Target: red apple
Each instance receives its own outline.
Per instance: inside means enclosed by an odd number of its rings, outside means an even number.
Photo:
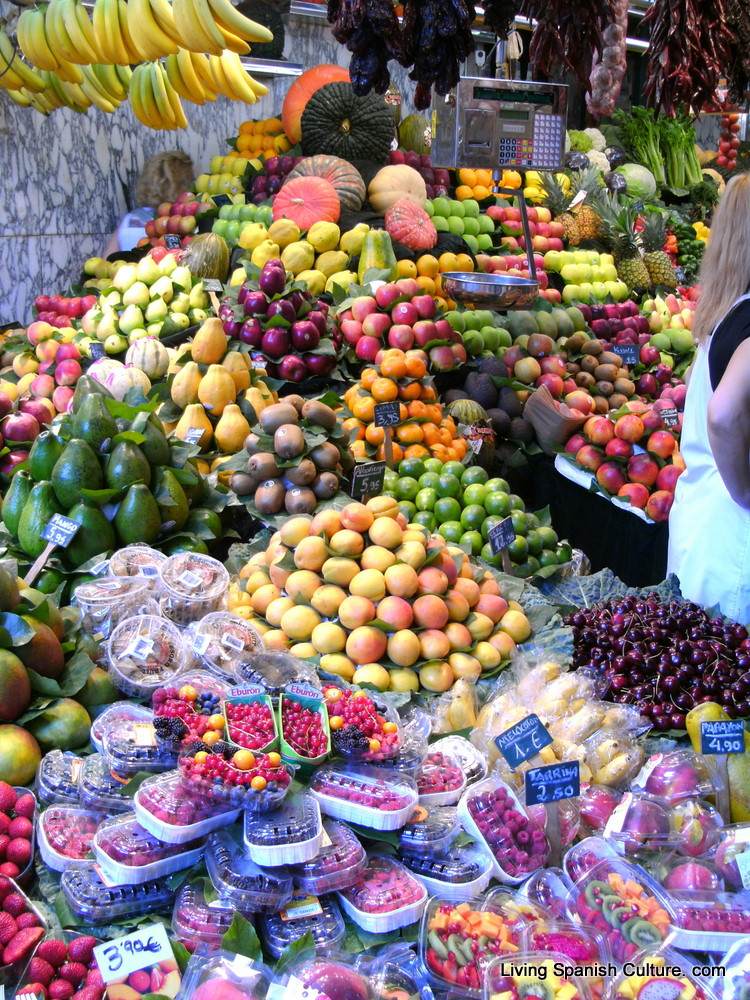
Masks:
[[[54,391],[52,397],[52,402],[58,413],[62,413],[67,412],[72,404],[74,394],[74,390],[70,387],[66,386],[58,386]]]
[[[417,295],[412,301],[412,305],[416,308],[418,314],[421,319],[433,319],[437,309],[435,301],[431,295]]]
[[[30,413],[17,412],[7,415],[0,423],[0,431],[5,441],[20,443],[30,442],[36,439],[40,432],[40,422]],[[44,420],[49,420],[48,415]]]
[[[59,362],[69,359],[80,361],[81,355],[76,345],[72,343],[61,343],[55,355],[55,360]]]
[[[439,371],[448,371],[455,367],[457,359],[452,352],[451,348],[447,346],[438,346],[432,348],[429,352],[430,361],[433,367]]]
[[[417,320],[412,327],[414,341],[418,347],[424,347],[430,342],[442,339],[438,333],[436,324],[430,320]],[[408,324],[399,324],[402,325],[410,325]]]
[[[563,395],[564,389],[564,383],[562,378],[558,374],[547,373],[538,377],[535,383],[536,387],[546,386],[547,389],[554,398],[559,398]]]
[[[374,337],[363,335],[356,344],[355,349],[356,357],[364,361],[373,362],[382,345],[380,340]]]
[[[420,317],[416,307],[412,302],[401,302],[392,307],[391,313],[391,317],[394,323],[399,324],[413,325],[418,321]]]
[[[402,295],[408,296],[411,299],[416,296],[421,294],[421,290],[419,285],[415,279],[409,278],[401,278],[397,280],[396,285],[400,290]]]
[[[375,293],[375,300],[380,308],[386,310],[390,309],[394,302],[403,294],[395,283],[387,283],[379,287]]]
[[[572,409],[576,409],[585,414],[589,414],[593,412],[595,405],[593,397],[583,390],[577,389],[566,394],[564,400],[567,406]]]
[[[564,359],[557,355],[543,357],[538,360],[543,374],[552,374],[557,375],[564,379],[567,374],[567,367]]]
[[[391,319],[387,313],[376,312],[366,316],[362,322],[362,329],[365,336],[382,339],[391,326]]]
[[[410,326],[403,324],[398,324],[391,327],[387,336],[389,347],[406,351],[413,347],[415,339],[414,332]]]
[[[362,323],[352,319],[342,322],[340,328],[345,340],[351,345],[355,345],[363,335],[363,330]]]
[[[55,387],[55,382],[51,375],[46,374],[36,375],[29,388],[33,396],[40,397],[52,398]]]
[[[307,376],[307,366],[304,360],[300,356],[292,354],[286,354],[283,359],[278,365],[279,377],[292,382],[300,382]]]
[[[367,316],[378,311],[377,302],[372,296],[360,296],[352,302],[351,310],[352,318],[362,323]]]
[[[71,357],[62,361],[56,365],[54,377],[57,384],[70,386],[75,385],[82,373],[82,369],[80,363]]]
[[[332,355],[322,355],[311,353],[304,353],[302,357],[310,374],[316,376],[326,376],[332,371],[336,364],[336,358]]]
[[[449,348],[459,365],[467,362],[467,353],[463,343],[452,343]]]

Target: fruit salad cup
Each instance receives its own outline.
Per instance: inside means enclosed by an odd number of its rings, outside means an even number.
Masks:
[[[335,900],[329,896],[315,897],[302,893],[294,896],[290,902],[280,913],[263,915],[258,918],[258,928],[262,944],[272,958],[278,959],[287,946],[310,932],[316,948],[326,951],[337,947],[345,937],[345,925],[339,908]]]
[[[590,995],[585,982],[574,974],[566,975],[559,974],[560,962],[565,967],[571,965],[564,956],[546,953],[525,952],[511,958],[499,958],[490,963],[485,975],[484,996],[489,1000],[525,1000],[532,997],[536,1000],[589,1000]]]
[[[684,963],[676,953],[667,951],[663,953],[655,952],[646,952],[638,956],[635,973],[620,975],[612,985],[611,994],[612,1000],[713,1000],[713,995],[709,987],[684,969]],[[742,994],[738,993],[734,995],[739,1000]]]
[[[148,580],[142,577],[125,578],[112,576],[94,580],[76,587],[74,596],[81,613],[81,630],[100,641],[108,639],[118,624],[137,613],[139,606],[147,600],[150,588]]]
[[[153,724],[154,712],[145,706],[127,701],[119,701],[110,705],[93,720],[90,733],[91,743],[100,754],[103,750],[105,736],[112,731],[121,730],[132,723]]]
[[[116,684],[124,693],[133,697],[148,697],[173,680],[185,669],[188,652],[179,630],[170,622],[153,614],[143,614],[127,618],[114,628],[109,638],[106,649],[108,667]]]
[[[180,757],[179,764],[180,772],[188,783],[193,795],[208,796],[223,804],[256,812],[268,812],[279,808],[288,790],[292,775],[292,769],[283,763],[279,753],[273,752],[264,755],[241,749],[220,741],[210,746],[202,743],[196,744],[202,749],[188,750]]]
[[[415,782],[407,776],[374,767],[325,765],[314,773],[310,782],[310,790],[317,799],[324,814],[342,820],[357,823],[375,830],[390,831],[400,829],[408,820],[417,804],[418,796]]]
[[[627,792],[610,816],[604,831],[604,837],[611,840],[619,852],[631,856],[636,856],[644,852],[676,848],[679,838],[672,824],[672,811],[666,800],[644,792],[638,793]]]
[[[97,863],[89,861],[67,868],[61,877],[61,888],[66,901],[72,912],[86,924],[96,925],[116,923],[118,918],[128,915],[168,911],[174,902],[175,890],[169,888],[167,881],[163,878],[137,884],[115,884]]]
[[[39,852],[46,865],[56,871],[64,871],[70,864],[85,860],[92,850],[93,839],[102,818],[101,814],[79,807],[60,804],[50,806],[40,815],[37,826]]]
[[[167,558],[165,554],[145,544],[135,544],[115,551],[109,561],[108,571],[112,576],[123,577],[145,577],[152,586],[158,582],[160,568]]]
[[[563,958],[566,964],[583,970],[579,978],[586,984],[593,1000],[601,1000],[606,994],[606,981],[596,967],[607,963],[606,945],[601,934],[588,927],[573,925],[566,922],[541,920],[528,926],[524,932],[524,950],[531,952],[552,952]]]
[[[272,867],[289,864],[301,864],[316,857],[319,853],[323,838],[323,829],[320,808],[313,796],[308,793],[301,793],[288,801],[278,810],[260,815],[246,812],[244,819],[244,840],[250,858],[258,864]]]
[[[656,754],[647,759],[642,768],[631,784],[632,790],[641,790],[665,799],[670,805],[689,799],[713,797],[719,790],[721,782],[710,758],[698,754],[685,748],[662,754]]]
[[[160,567],[161,602],[163,613],[174,623],[184,627],[203,618],[210,613],[219,611],[229,585],[229,573],[221,562],[207,555],[191,552],[183,552],[169,557]]]
[[[92,844],[95,857],[105,876],[118,884],[137,884],[160,879],[173,872],[190,867],[202,858],[206,840],[191,841],[183,844],[167,844],[154,837],[137,822],[134,814],[126,814],[103,821],[96,833]]]
[[[207,845],[205,858],[209,877],[220,899],[229,902],[237,909],[249,912],[277,912],[289,902],[293,894],[293,884],[290,870],[285,867],[263,869],[249,858],[240,831],[236,825],[211,835]]]
[[[290,866],[289,870],[294,880],[295,887],[312,895],[318,895],[346,889],[358,882],[367,865],[367,855],[360,841],[348,827],[334,819],[324,819],[323,824],[323,834],[320,851],[313,859],[305,863]]]
[[[137,790],[133,800],[135,815],[141,826],[155,837],[169,844],[183,844],[207,835],[215,830],[232,823],[238,818],[240,811],[219,803],[211,798],[200,799],[191,795],[186,783],[179,772],[173,771],[147,779]]]
[[[672,806],[671,820],[677,842],[677,849],[692,858],[704,856],[716,848],[721,838],[721,831],[724,825],[722,817],[710,803],[706,801],[683,799]]]
[[[344,910],[353,921],[364,930],[375,934],[386,933],[416,922],[421,915],[427,900],[427,892],[423,885],[403,866],[389,857],[374,855],[368,859],[367,866],[361,874],[358,882],[337,895]]]

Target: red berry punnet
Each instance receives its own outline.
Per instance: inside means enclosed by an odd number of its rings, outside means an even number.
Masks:
[[[269,748],[276,741],[276,727],[270,703],[265,699],[248,701],[230,700],[225,701],[224,710],[227,722],[227,736],[230,741],[240,747],[254,751]]]
[[[387,719],[378,710],[373,700],[363,691],[344,690],[330,684],[323,688],[334,748],[345,757],[366,762],[375,762],[390,759],[397,754],[401,746],[401,737],[397,723]]]

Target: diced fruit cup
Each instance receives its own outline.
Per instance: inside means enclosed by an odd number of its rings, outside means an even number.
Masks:
[[[386,933],[413,923],[419,919],[427,899],[427,892],[423,885],[402,865],[389,857],[374,855],[369,858],[367,866],[356,884],[338,894],[342,907],[352,920],[365,930],[374,933]]]
[[[630,974],[623,974],[612,983],[611,994],[612,1000],[711,1000],[712,994],[700,981],[686,971],[684,962],[674,952],[656,953],[647,952],[638,956],[637,967],[649,967],[650,975]],[[665,968],[663,974],[657,970],[661,967]],[[677,969],[681,974],[675,974]]]
[[[602,935],[588,927],[574,925],[561,921],[541,920],[528,925],[524,931],[523,939],[525,951],[536,952],[552,952],[563,957],[568,965],[582,969],[588,966],[591,974],[581,973],[580,978],[587,986],[594,1000],[601,1000],[606,991],[606,982],[595,967],[606,963],[606,947]]]
[[[184,671],[188,655],[187,648],[179,631],[171,622],[155,615],[143,614],[124,619],[112,632],[108,640],[106,653],[109,668],[118,687],[125,693],[134,697],[145,697],[153,695],[156,690],[171,682]]]
[[[588,991],[583,981],[574,975],[560,975],[560,962],[566,967],[572,964],[563,956],[554,954],[525,952],[511,958],[499,958],[491,962],[485,973],[485,995],[488,1000],[522,1000],[533,997],[543,1000],[589,1000]]]

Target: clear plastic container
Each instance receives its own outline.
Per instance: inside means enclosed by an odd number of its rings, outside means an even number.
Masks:
[[[671,806],[685,799],[704,798],[715,795],[721,783],[718,775],[709,757],[705,757],[687,749],[679,749],[666,753],[653,755],[647,759],[638,775],[631,781],[631,791],[641,791],[664,798]]]
[[[229,573],[221,562],[207,555],[191,552],[184,552],[170,556],[160,567],[160,573],[163,613],[174,623],[184,627],[210,613],[219,611],[229,585]]]
[[[262,637],[251,623],[238,616],[226,611],[217,611],[208,614],[199,621],[194,623],[189,627],[190,643],[194,656],[199,664],[206,669],[229,680],[235,681],[239,680],[238,667],[251,654],[263,649]]]
[[[570,964],[564,956],[546,952],[536,953],[523,951],[511,959],[505,958],[494,959],[488,966],[483,976],[484,997],[488,1000],[510,1000],[517,997],[546,997],[554,1000],[558,997],[563,1000],[590,1000],[589,990],[584,980],[573,974],[566,974]]]
[[[503,916],[506,921],[524,926],[542,920],[548,920],[551,915],[549,910],[539,902],[531,899],[524,891],[525,886],[520,890],[505,886],[499,886],[489,891],[484,898],[483,908],[494,912]]]
[[[656,850],[677,847],[677,840],[672,825],[670,807],[664,799],[645,793],[626,793],[611,815],[605,827],[604,838],[614,841],[620,853],[635,855],[643,851]]]
[[[74,599],[81,612],[81,630],[99,640],[108,639],[118,624],[137,613],[138,607],[148,598],[149,584],[147,579],[140,577],[127,578],[110,576],[79,585],[75,590]]]
[[[49,806],[39,817],[37,825],[37,837],[40,854],[46,865],[56,871],[63,871],[71,864],[84,861],[92,850],[93,839],[102,818],[101,814],[79,807],[59,804]]]
[[[467,784],[463,771],[457,760],[442,752],[431,749],[417,778],[417,785],[420,803],[426,806],[454,805],[460,798]]]
[[[750,889],[750,823],[739,823],[726,826],[720,831],[719,842],[713,855],[712,860],[717,869],[730,887]]]
[[[550,921],[542,920],[528,925],[523,931],[523,950],[533,952],[553,952],[565,959],[565,964],[578,968],[589,967],[589,974],[581,974],[580,979],[586,984],[594,1000],[599,1000],[604,996],[606,989],[606,981],[595,967],[606,963],[607,955],[605,942],[601,934],[587,927],[573,925],[563,921]]]
[[[350,762],[371,764],[392,759],[400,752],[403,743],[397,713],[383,701],[378,703],[378,693],[344,689],[332,684],[327,684],[323,687],[330,724],[331,740],[334,750]]]
[[[683,892],[673,893],[672,898],[677,920],[669,943],[683,950],[702,952],[722,953],[739,941],[747,938],[750,933],[750,892],[732,893],[710,892]]]
[[[341,767],[334,765],[325,765],[315,772],[310,783],[310,789],[319,802],[323,813],[334,818],[357,823],[375,830],[386,831],[397,830],[407,822],[417,802],[418,797],[415,782],[407,776],[396,774],[373,767]]]
[[[617,859],[622,856],[620,845],[616,842],[599,837],[589,837],[568,849],[563,858],[563,867],[566,875],[571,882],[575,882],[603,860]]]
[[[277,748],[279,741],[278,730],[272,700],[262,685],[248,685],[244,687],[232,688],[223,705],[223,711],[226,722],[225,730],[226,738],[235,745],[253,751],[266,752]]]
[[[287,687],[279,697],[278,724],[282,755],[284,759],[303,766],[311,766],[321,763],[331,751],[331,738],[327,707],[317,688],[296,682]]]
[[[119,701],[110,705],[93,720],[90,733],[91,742],[99,753],[103,752],[104,736],[111,731],[120,729],[124,724],[132,722],[153,723],[154,712],[145,706],[126,701]]]
[[[427,900],[427,890],[403,865],[389,857],[374,855],[368,859],[368,864],[356,884],[338,894],[339,901],[349,917],[364,930],[375,934],[386,933],[411,924],[418,920],[422,913]]]
[[[240,681],[263,686],[272,698],[277,699],[289,683],[300,682],[308,683],[320,689],[321,684],[313,667],[309,666],[295,656],[281,650],[263,649],[248,655],[237,667],[237,673]]]
[[[185,668],[187,653],[180,631],[171,623],[155,615],[138,615],[122,621],[111,633],[106,650],[107,660],[117,686],[128,695],[135,697],[150,697],[159,688],[173,681]]]
[[[344,960],[334,961],[322,954],[312,958],[307,958],[294,965],[291,971],[291,978],[299,981],[308,990],[303,990],[294,982],[296,996],[311,997],[315,1000],[325,1000],[330,994],[342,1000],[373,1000],[374,995],[367,977],[360,974]]]
[[[14,962],[7,964],[0,963],[0,984],[8,993],[12,997],[17,986],[21,984],[23,974],[29,959],[36,947],[37,941],[31,941],[27,950]],[[45,933],[48,929],[48,924],[41,912],[25,894],[14,880],[4,875],[5,882],[9,885],[9,893],[17,894],[23,900],[24,909],[19,908],[18,913],[29,913],[34,915],[36,922],[33,926],[41,928]]]
[[[638,956],[635,972],[625,971],[610,984],[610,1000],[631,1000],[636,997],[640,1000],[685,1000],[713,1000],[713,995],[708,984],[689,972],[692,962],[688,965],[682,956],[670,949],[659,952],[645,952]],[[637,971],[641,968],[648,968],[649,974],[644,976]],[[742,1000],[742,993],[735,993],[735,1000]]]
[[[572,884],[561,868],[548,868],[537,872],[527,881],[519,891],[529,902],[545,908],[550,914],[559,919],[565,919],[567,915],[567,898]]]
[[[423,857],[401,854],[401,861],[424,885],[430,894],[452,901],[467,901],[484,892],[493,876],[493,862],[491,856],[484,851],[466,847],[459,847],[439,857]]]
[[[657,882],[670,892],[686,892],[721,891],[725,889],[725,880],[714,864],[707,859],[693,859],[677,854],[664,857],[660,856],[653,862],[645,865]]]
[[[266,866],[274,866],[305,863],[318,855],[323,838],[323,831],[320,808],[313,796],[307,793],[302,793],[287,801],[279,811],[258,815],[246,812],[244,820],[244,839],[250,858],[258,864]]]
[[[319,895],[345,889],[355,884],[359,879],[367,864],[367,856],[364,848],[352,831],[342,823],[326,818],[323,822],[323,834],[320,852],[311,861],[289,867],[296,888],[312,895]]]
[[[182,844],[204,836],[224,826],[235,822],[241,810],[227,808],[208,798],[200,799],[191,796],[184,780],[178,772],[169,772],[148,779],[139,787],[133,800],[135,815],[141,826],[154,836],[165,843]]]
[[[178,750],[157,740],[153,724],[129,720],[124,722],[120,727],[111,729],[104,737],[103,756],[108,766],[117,776],[126,778],[142,771],[153,773],[160,773],[175,767],[178,757]]]
[[[60,803],[79,804],[79,778],[84,759],[69,751],[52,750],[42,758],[37,770],[36,779],[36,791],[39,801],[45,804]]]
[[[61,888],[68,906],[85,923],[97,925],[115,923],[118,917],[164,911],[171,907],[175,897],[175,891],[169,888],[167,880],[161,879],[139,884],[115,884],[94,861],[68,867],[61,877]]]
[[[152,695],[152,705],[157,717],[163,720],[181,719],[184,725],[172,727],[163,721],[155,725],[158,740],[172,743],[177,746],[187,731],[201,739],[212,727],[211,717],[222,716],[222,700],[227,697],[230,687],[228,683],[204,670],[197,669],[187,671],[174,678],[167,686],[158,688]]]
[[[717,1000],[742,1000],[750,995],[750,940],[746,936],[743,941],[736,944],[726,953],[721,964],[723,974],[715,977],[712,982],[713,991]]]
[[[250,859],[239,828],[235,826],[220,831],[211,835],[206,850],[205,860],[210,879],[221,899],[229,901],[235,908],[249,912],[277,912],[291,900],[293,892],[291,871],[285,867],[263,869]]]
[[[456,810],[449,806],[445,806],[429,809],[419,804],[401,832],[399,840],[399,849],[402,854],[412,854],[424,858],[441,856],[447,852],[459,829]]]
[[[545,865],[549,856],[549,845],[544,831],[529,817],[514,791],[497,777],[490,777],[469,787],[462,797],[458,807],[459,818],[464,828],[489,850],[494,859],[496,878],[508,884],[520,884],[533,872]]]
[[[610,956],[618,963],[627,962],[644,949],[661,946],[668,936],[675,921],[675,912],[670,898],[648,875],[645,870],[622,859],[602,860],[575,883],[568,897],[568,916],[574,922],[594,928],[603,934]]]
[[[221,945],[222,936],[230,929],[234,917],[235,909],[231,903],[221,900],[207,901],[203,885],[204,879],[184,884],[177,895],[172,916],[172,931],[176,939],[191,945],[202,944],[217,950]]]
[[[390,759],[378,762],[378,768],[387,769],[410,776],[416,780],[427,754],[427,749],[424,744],[413,742],[405,742],[397,754]]]
[[[334,898],[327,896],[317,897],[298,893],[280,913],[259,916],[258,927],[260,938],[265,950],[274,959],[278,959],[287,946],[302,937],[309,931],[317,948],[327,951],[339,945],[345,936],[345,926],[339,907]]]
[[[158,879],[194,864],[202,857],[205,846],[205,839],[190,842],[180,845],[163,843],[139,825],[133,813],[105,820],[100,826],[93,840],[94,855],[105,875],[119,884],[138,884]]]
[[[701,857],[713,851],[719,843],[723,826],[723,819],[713,806],[708,802],[696,799],[682,799],[673,805],[671,811],[671,821],[675,836],[677,849],[682,853],[693,858]]]
[[[440,752],[457,761],[462,768],[467,784],[471,784],[486,777],[488,773],[488,763],[486,757],[468,740],[460,736],[446,736],[436,741],[430,745],[430,752]]]
[[[283,764],[278,754],[263,755],[237,749],[227,744],[227,751],[211,752],[200,750],[195,753],[189,752],[179,758],[180,771],[187,780],[193,796],[209,796],[218,801],[236,808],[265,813],[278,809],[286,795],[291,781],[291,769]],[[250,754],[247,758],[240,758],[246,766],[240,767],[238,762],[239,754]]]
[[[113,576],[136,577],[145,577],[152,584],[158,582],[160,568],[167,558],[165,554],[145,544],[137,543],[115,551],[109,561],[109,573]]]
[[[113,774],[110,766],[101,754],[93,754],[84,758],[80,771],[79,785],[80,801],[89,809],[106,815],[128,812],[132,809],[132,798],[122,794],[122,790],[128,782],[129,778],[120,778]]]

